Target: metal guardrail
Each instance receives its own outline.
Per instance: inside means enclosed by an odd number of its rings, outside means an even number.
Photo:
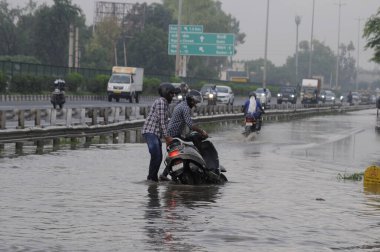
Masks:
[[[61,110],[49,109],[16,110],[8,111],[0,111],[0,144],[34,140],[58,138],[63,137],[88,137],[105,134],[110,134],[132,130],[138,132],[142,126],[149,110],[149,106],[141,107],[124,107],[116,106],[105,108],[81,108],[77,109],[65,108]],[[271,121],[286,120],[306,116],[374,108],[374,105],[360,105],[356,106],[320,106],[312,108],[305,108],[302,106],[291,106],[279,108],[275,106],[266,112],[263,118],[264,121]],[[243,119],[243,114],[240,106],[229,106],[221,105],[211,106],[201,105],[194,114],[194,120],[197,122],[212,122],[234,120],[239,120]]]

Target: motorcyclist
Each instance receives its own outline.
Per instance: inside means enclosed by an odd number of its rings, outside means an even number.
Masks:
[[[249,93],[249,98],[248,98],[243,106],[243,112],[246,118],[247,117],[252,117],[256,119],[260,117],[261,115],[261,114],[265,113],[264,109],[263,109],[261,104],[259,100],[257,99],[256,98],[256,93],[252,91],[252,92]]]
[[[192,108],[196,107],[197,102],[198,103],[202,101],[200,99],[201,95],[197,90],[191,90],[186,96],[185,100],[176,105],[174,109],[170,120],[168,126],[168,134],[170,137],[177,138],[185,139],[184,132],[187,126],[190,130],[195,131],[199,133],[204,137],[208,137],[206,131],[202,129],[198,126],[194,124],[191,118],[191,112]],[[160,176],[160,180],[168,180],[166,176],[169,173],[165,170]]]
[[[352,93],[350,90],[347,96],[347,101],[351,106],[353,102],[353,98]]]
[[[161,140],[162,136],[164,137],[167,145],[172,141],[172,137],[169,136],[168,131],[168,111],[169,105],[177,91],[173,85],[169,83],[161,83],[158,90],[160,97],[154,101],[154,102],[147,117],[142,129],[142,134],[146,140],[151,157],[149,167],[149,172],[147,178],[147,180],[158,182],[158,173],[162,160],[162,144]]]
[[[56,79],[54,82],[54,89],[59,89],[60,92],[64,92],[65,88],[65,81],[62,79]]]
[[[253,118],[256,120],[260,118],[262,114],[266,113],[265,112],[259,100],[257,99],[256,98],[256,93],[252,91],[249,94],[249,98],[248,98],[243,106],[243,112],[246,118]],[[258,128],[259,131],[261,128],[261,123],[259,123]]]

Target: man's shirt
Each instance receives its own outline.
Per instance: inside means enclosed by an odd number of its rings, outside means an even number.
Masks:
[[[156,99],[152,106],[146,119],[142,129],[142,134],[147,133],[153,133],[160,137],[160,139],[163,135],[164,137],[168,136],[167,126],[168,124],[168,103],[166,99],[162,97]]]
[[[180,102],[174,109],[173,113],[168,126],[168,132],[169,136],[173,137],[177,137],[181,135],[184,130],[186,125],[190,128],[192,127],[193,123],[191,117],[191,108],[190,108],[185,99],[185,101]]]

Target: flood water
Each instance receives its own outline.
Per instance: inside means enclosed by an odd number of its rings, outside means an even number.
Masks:
[[[145,144],[96,145],[86,149],[62,150],[42,155],[28,155],[15,158],[7,157],[0,159],[0,251],[380,251],[380,195],[363,187],[363,182],[338,179],[338,174],[349,174],[363,172],[367,166],[380,162],[380,134],[375,131],[376,110],[364,110],[341,115],[315,117],[289,122],[266,123],[259,135],[249,140],[241,137],[241,126],[230,126],[210,133],[220,156],[220,160],[227,170],[228,184],[216,186],[183,186],[162,182],[158,184],[149,184],[144,181],[148,169],[149,155]]]

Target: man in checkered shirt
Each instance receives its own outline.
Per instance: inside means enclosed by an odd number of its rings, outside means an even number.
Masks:
[[[158,182],[158,173],[162,160],[163,156],[162,151],[162,145],[161,138],[164,137],[167,145],[172,141],[172,137],[169,136],[167,128],[168,126],[168,107],[172,100],[174,95],[178,92],[172,84],[168,83],[161,83],[158,91],[161,97],[155,100],[152,106],[144,124],[142,130],[142,134],[146,140],[151,157],[149,167],[149,172],[147,178],[148,181],[153,181]]]

